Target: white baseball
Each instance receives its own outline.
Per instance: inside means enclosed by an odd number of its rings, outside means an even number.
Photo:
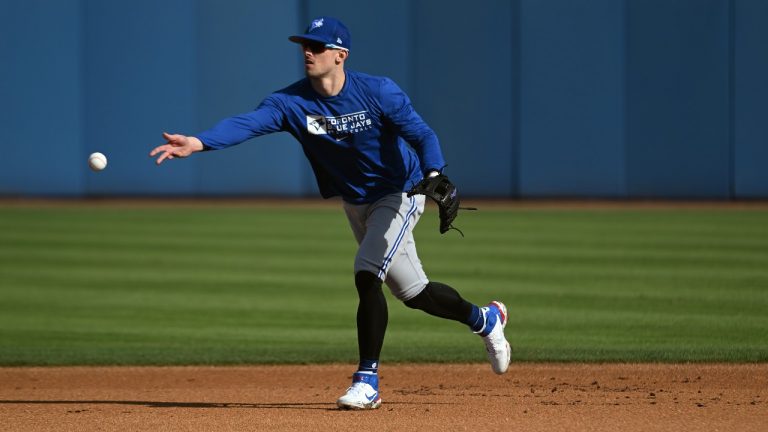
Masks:
[[[107,159],[105,155],[99,152],[94,152],[89,156],[88,161],[89,167],[94,171],[100,171],[104,169],[107,165]]]

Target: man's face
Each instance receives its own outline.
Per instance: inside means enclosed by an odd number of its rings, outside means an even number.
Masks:
[[[340,50],[327,48],[322,43],[309,41],[306,41],[301,44],[304,59],[305,71],[307,77],[314,78],[321,77],[327,74],[338,66],[337,59]]]

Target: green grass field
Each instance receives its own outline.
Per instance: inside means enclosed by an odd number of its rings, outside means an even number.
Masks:
[[[356,246],[341,209],[285,206],[229,206],[222,204],[183,208],[83,206],[0,207],[0,365],[143,364],[222,364],[356,362],[355,320],[356,296],[351,270]],[[453,285],[470,301],[481,304],[497,298],[507,303],[511,316],[506,332],[515,349],[514,361],[768,362],[768,210],[707,209],[486,209],[461,215],[457,224],[467,235],[438,235],[436,209],[431,205],[416,230],[420,254],[430,278]],[[481,341],[458,323],[440,320],[409,309],[388,294],[390,317],[382,362],[483,362],[486,356]]]

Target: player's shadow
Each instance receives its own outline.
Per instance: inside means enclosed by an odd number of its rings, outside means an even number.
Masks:
[[[184,402],[162,401],[141,401],[119,400],[0,400],[0,405],[6,404],[35,405],[118,405],[140,406],[152,408],[214,408],[245,409],[288,409],[303,410],[312,409],[317,410],[336,411],[340,409],[333,404],[327,403],[308,403],[286,402],[264,403],[228,403],[206,402]],[[403,404],[406,405],[412,405],[415,403],[409,402],[399,402],[389,401],[387,405]],[[435,402],[420,402],[419,405],[426,404],[430,405],[445,404],[451,404],[453,403]]]
[[[142,406],[152,408],[235,408],[258,409],[301,409],[334,410],[338,408],[327,403],[305,403],[289,402],[281,403],[277,402],[273,403],[233,403],[199,402],[147,401],[113,400],[0,400],[0,404],[46,405],[50,404],[54,405],[58,404],[65,405],[119,405]]]

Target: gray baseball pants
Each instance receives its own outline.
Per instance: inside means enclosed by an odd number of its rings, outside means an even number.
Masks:
[[[354,264],[354,272],[367,271],[377,276],[387,285],[394,296],[402,301],[410,300],[421,292],[429,281],[418,257],[412,231],[424,211],[425,195],[416,195],[410,198],[404,193],[394,193],[386,196],[371,204],[356,204],[344,203],[344,209],[359,247]]]

